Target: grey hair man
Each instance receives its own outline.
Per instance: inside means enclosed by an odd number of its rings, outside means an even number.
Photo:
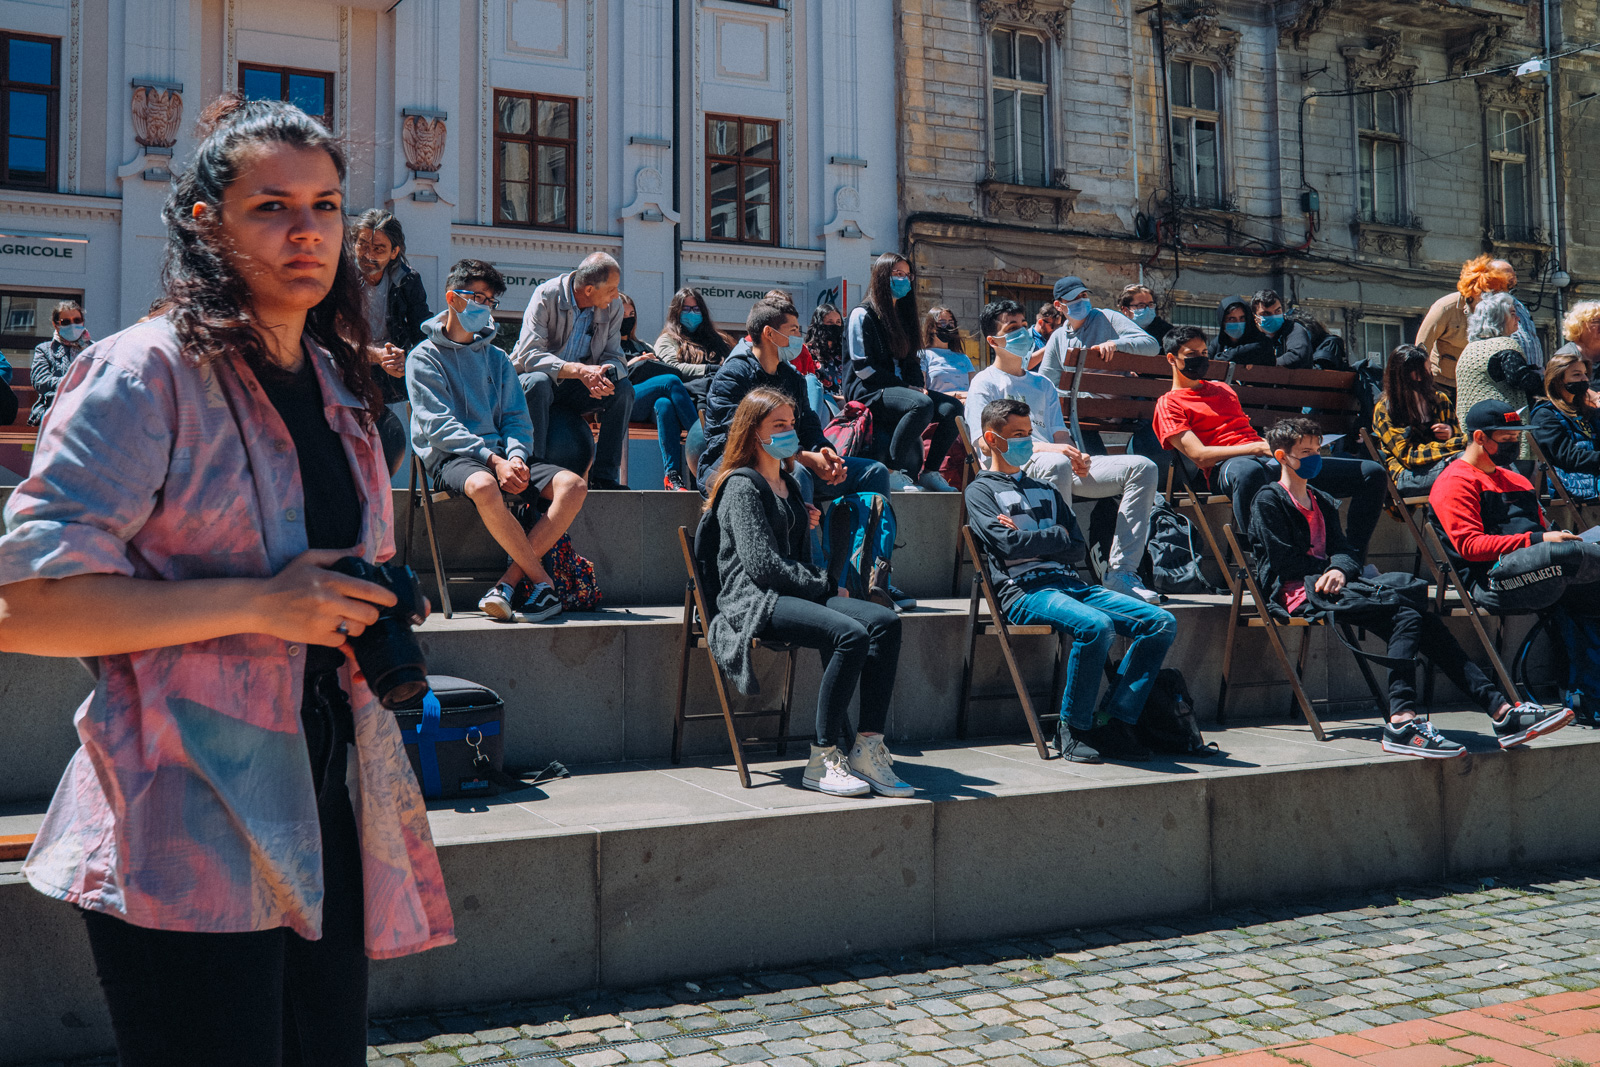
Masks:
[[[548,280],[535,289],[523,317],[520,335],[510,357],[520,376],[533,427],[534,454],[544,456],[552,406],[560,406],[581,414],[598,412],[601,426],[589,481],[590,489],[626,489],[621,482],[621,463],[633,401],[621,339],[624,306],[619,294],[621,271],[617,260],[605,252],[595,252],[586,257],[575,270]]]

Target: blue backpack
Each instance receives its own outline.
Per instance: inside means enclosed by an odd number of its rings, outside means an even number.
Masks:
[[[845,494],[833,503],[822,523],[822,542],[828,554],[828,573],[836,585],[845,587],[853,598],[870,600],[894,609],[895,604],[889,592],[890,561],[897,536],[896,519],[887,497],[876,493]]]

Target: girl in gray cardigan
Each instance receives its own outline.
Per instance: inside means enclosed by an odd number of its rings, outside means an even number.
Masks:
[[[911,796],[914,790],[897,776],[882,735],[897,668],[901,638],[899,617],[892,609],[848,597],[824,572],[809,564],[809,531],[821,514],[805,503],[791,471],[798,446],[792,399],[780,390],[760,386],[745,396],[736,410],[719,475],[711,489],[704,520],[716,536],[719,589],[708,633],[712,654],[744,694],[758,691],[749,650],[756,637],[820,650],[823,670],[816,715],[816,737],[803,779],[804,787],[835,795]],[[848,706],[860,682],[860,730],[851,727]]]

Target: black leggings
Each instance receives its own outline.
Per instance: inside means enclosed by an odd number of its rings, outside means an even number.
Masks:
[[[823,670],[816,715],[816,743],[820,746],[836,745],[848,753],[856,737],[847,712],[859,678],[860,685],[860,730],[882,733],[896,676],[901,640],[900,618],[893,610],[871,602],[852,598],[834,597],[821,604],[794,597],[779,596],[770,622],[760,637],[820,650]]]
[[[1389,675],[1390,719],[1416,710],[1415,674],[1418,650],[1452,682],[1490,715],[1508,699],[1465,652],[1439,616],[1408,606],[1401,606],[1390,612],[1374,614],[1359,625],[1388,642],[1387,657],[1410,662],[1406,668],[1391,668]]]
[[[932,424],[937,424],[926,455],[926,469],[936,470],[959,434],[955,421],[963,412],[962,404],[952,397],[931,390],[927,393],[908,387],[891,387],[881,391],[871,407],[875,425],[875,435],[890,433],[889,466],[915,479],[925,470],[922,434]]]
[[[110,1011],[121,1067],[362,1067],[366,1063],[368,966],[364,950],[362,869],[356,823],[346,784],[348,745],[354,738],[350,710],[335,675],[308,676],[302,713],[318,796],[325,888],[321,940],[310,941],[285,928],[239,933],[193,933],[142,928],[105,913],[82,911],[101,987]]]

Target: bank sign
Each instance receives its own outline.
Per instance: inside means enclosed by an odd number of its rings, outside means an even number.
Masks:
[[[501,272],[507,287],[501,298],[500,306],[503,311],[522,311],[526,309],[534,289],[539,285],[565,272],[564,269],[545,266],[535,266],[523,264],[495,263],[496,268]]]
[[[0,270],[6,270],[81,275],[85,273],[89,241],[84,235],[14,232],[0,232]],[[22,282],[23,278],[6,278],[7,281]]]

